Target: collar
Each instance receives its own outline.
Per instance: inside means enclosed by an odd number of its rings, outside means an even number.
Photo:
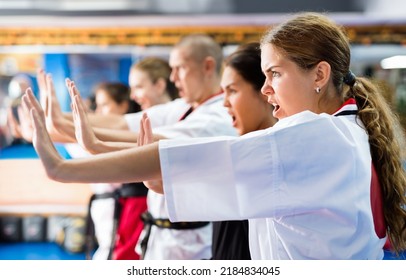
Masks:
[[[180,121],[184,120],[187,117],[194,111],[199,107],[204,104],[207,103],[209,103],[218,99],[216,98],[223,94],[222,90],[221,92],[217,93],[211,95],[202,102],[200,103],[195,107],[191,106],[181,117],[179,120]]]
[[[344,102],[342,106],[332,115],[336,116],[355,115],[356,115],[358,111],[358,106],[357,108],[356,102],[354,98],[349,98],[348,100]]]
[[[197,105],[197,106],[193,108],[193,110],[197,109],[197,108],[205,103],[207,103],[212,100],[213,100],[217,97],[223,94],[225,92],[221,91],[216,93],[215,93],[209,96]]]

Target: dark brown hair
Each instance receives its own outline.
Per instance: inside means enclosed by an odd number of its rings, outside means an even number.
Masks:
[[[248,82],[252,85],[255,90],[260,91],[265,81],[265,76],[261,69],[261,54],[260,47],[259,43],[253,42],[239,46],[237,50],[226,58],[223,65],[231,67],[236,71]]]
[[[129,108],[126,113],[131,113],[140,111],[140,109],[139,105],[130,99],[130,93],[131,91],[129,86],[120,82],[104,82],[97,84],[93,90],[93,96],[95,96],[96,92],[100,90],[102,90],[108,94],[117,104],[121,104],[124,102],[129,104]]]

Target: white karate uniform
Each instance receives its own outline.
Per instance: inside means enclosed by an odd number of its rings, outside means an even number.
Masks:
[[[211,98],[196,108],[186,119],[179,121],[184,114],[191,106],[182,99],[178,99],[174,101],[161,105],[154,106],[146,110],[150,119],[154,134],[158,134],[170,139],[177,138],[206,137],[224,135],[229,135],[236,136],[237,132],[232,125],[232,120],[223,104],[224,95],[222,94]],[[188,230],[162,229],[152,225],[146,253],[144,259],[155,260],[194,259],[211,259],[212,225],[210,224],[201,228]],[[165,200],[163,196],[149,190],[147,198],[148,210],[154,218],[168,218]],[[143,113],[136,113],[132,114],[127,114],[126,118],[129,128],[134,131],[139,131],[139,124]],[[138,253],[142,253],[139,244],[136,248]],[[140,238],[141,242],[145,232],[142,232]]]
[[[198,139],[164,140],[160,141],[160,156],[166,202],[171,221],[221,220],[249,219],[250,251],[253,259],[382,259],[385,238],[380,239],[375,232],[370,199],[371,175],[371,158],[368,137],[364,129],[356,122],[355,115],[335,116],[324,114],[319,115],[306,111],[281,120],[271,128],[250,133],[240,137],[217,137]],[[339,112],[350,112],[356,110],[356,104],[350,104],[343,107]]]
[[[177,138],[206,137],[226,135],[230,135],[234,136],[239,135],[232,125],[232,120],[226,109],[223,105],[224,97],[224,93],[213,97],[197,107],[184,121],[178,121],[191,106],[181,98],[175,100],[164,104],[154,106],[141,112],[126,114],[125,117],[130,130],[138,132],[143,112],[148,114],[154,134],[161,135],[168,139]]]

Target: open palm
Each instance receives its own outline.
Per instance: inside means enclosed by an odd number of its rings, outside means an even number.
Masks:
[[[82,148],[92,152],[92,147],[98,140],[92,128],[88,119],[86,111],[81,98],[80,94],[75,85],[74,82],[70,82],[68,87],[69,91],[72,101],[72,110],[73,118],[75,129],[75,136],[78,143]]]

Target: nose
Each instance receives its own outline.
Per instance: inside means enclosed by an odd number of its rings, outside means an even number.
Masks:
[[[131,88],[130,94],[130,98],[133,100],[135,100],[136,92],[134,88]]]
[[[274,93],[274,91],[268,80],[265,80],[265,82],[261,89],[261,93],[266,96]]]
[[[226,93],[224,97],[223,106],[227,108],[230,107],[229,97],[230,96]]]
[[[171,82],[175,83],[177,77],[177,73],[176,69],[172,69],[170,76],[170,78],[169,76]]]

